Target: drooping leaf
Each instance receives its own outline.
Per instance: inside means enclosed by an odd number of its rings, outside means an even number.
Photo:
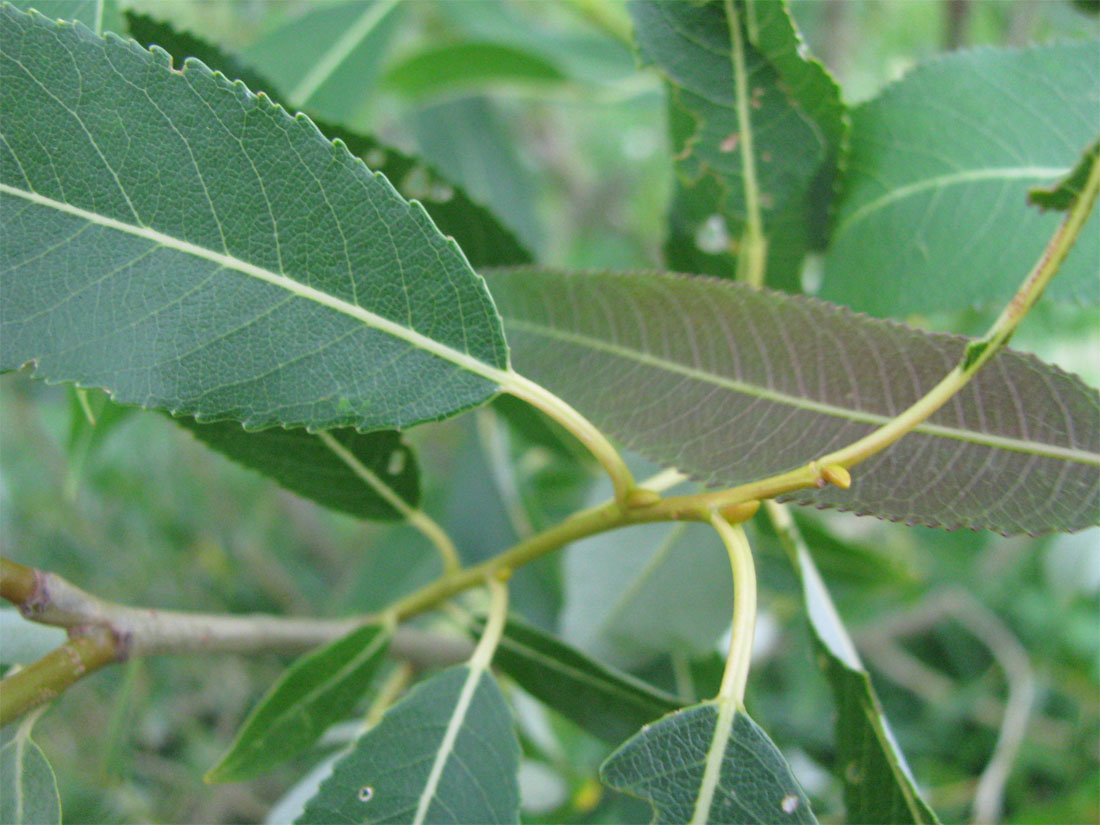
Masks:
[[[640,51],[647,61],[659,67],[668,78],[669,120],[677,171],[677,188],[670,216],[670,233],[665,249],[668,264],[677,269],[731,277],[736,256],[732,254],[744,230],[747,211],[743,159],[746,132],[751,137],[761,211],[766,234],[777,236],[770,245],[776,248],[768,273],[769,283],[795,284],[799,263],[809,241],[810,205],[808,196],[818,175],[831,177],[844,135],[845,115],[836,84],[820,64],[810,59],[784,5],[777,0],[737,5],[740,46],[748,95],[749,122],[742,125],[737,111],[736,49],[723,1],[698,4],[639,0],[630,4]]]
[[[432,44],[391,66],[383,78],[383,84],[388,88],[410,97],[425,97],[446,93],[464,92],[502,85],[523,85],[560,83],[566,79],[553,63],[529,51],[506,45],[489,42],[461,42],[443,45]]]
[[[8,825],[61,825],[61,803],[55,775],[47,757],[30,737],[31,729],[39,713],[32,713],[23,720],[12,735],[0,748],[0,821]]]
[[[670,525],[642,525],[592,537],[568,547],[563,561],[564,599],[560,630],[565,638],[599,660],[624,668],[636,668],[662,655],[680,653],[692,656],[711,650],[729,624],[732,594],[728,557],[716,532],[707,525],[679,523]]]
[[[354,126],[382,68],[392,36],[398,28],[404,5],[393,0],[337,0],[333,2],[307,4],[250,45],[242,54],[245,62],[273,80],[291,106],[330,121]]]
[[[709,702],[679,710],[644,728],[611,755],[600,769],[601,779],[612,787],[645,799],[653,805],[656,823],[737,823],[765,825],[817,822],[807,799],[785,760],[765,733],[743,712]]]
[[[401,519],[405,517],[315,435],[301,429],[291,430],[276,428],[250,433],[235,422],[199,423],[192,418],[180,418],[176,421],[208,446],[239,463],[268,475],[285,488],[332,509],[365,519]],[[331,436],[354,455],[379,481],[414,509],[418,504],[420,495],[418,466],[411,449],[402,441],[399,433],[387,430],[359,434],[353,427],[330,431]]]
[[[1032,47],[1024,50],[982,49],[948,55],[918,67],[874,99],[854,110],[850,157],[845,187],[828,253],[822,297],[880,316],[902,316],[974,304],[994,308],[1008,300],[1039,256],[1062,216],[1033,209],[1026,201],[1029,187],[1069,174],[1085,146],[1096,140],[1100,85],[1100,41]],[[1046,294],[1049,298],[1096,303],[1100,298],[1097,262],[1100,258],[1100,215],[1094,214]]]
[[[384,658],[388,647],[389,633],[379,625],[366,625],[331,643],[302,657],[291,666],[252,711],[241,727],[226,753],[205,775],[206,782],[234,782],[260,775],[306,750],[316,742],[327,728],[351,715],[359,698],[364,695]]]
[[[896,323],[871,319],[810,298],[755,291],[721,280],[641,273],[572,273],[540,269],[517,269],[490,274],[490,286],[505,318],[514,361],[521,372],[551,389],[628,446],[709,484],[728,486],[791,470],[858,439],[911,405],[957,364],[967,346],[964,338],[916,331]],[[998,355],[947,405],[887,450],[854,468],[852,487],[791,493],[789,500],[933,526],[984,528],[1008,533],[1079,529],[1095,523],[1100,507],[1100,396],[1077,379],[1024,354],[1006,351]]]
[[[297,821],[300,825],[326,825],[333,822],[412,823],[519,823],[518,769],[519,748],[510,711],[491,674],[484,669],[460,666],[449,668],[415,687],[386,713],[380,722],[357,741],[349,753],[340,759]]]
[[[2,369],[34,362],[37,376],[108,388],[117,400],[208,419],[234,418],[256,428],[271,426],[398,428],[456,413],[493,395],[507,365],[507,352],[491,298],[454,243],[443,238],[420,207],[400,199],[382,175],[373,175],[342,146],[325,140],[305,116],[296,117],[192,61],[175,71],[164,53],[7,8],[2,11],[3,193]]]
[[[1074,203],[1084,187],[1090,170],[1100,156],[1100,139],[1086,150],[1077,164],[1069,174],[1048,187],[1035,187],[1028,192],[1028,202],[1043,209],[1069,210]]]
[[[475,202],[460,188],[436,169],[417,158],[405,154],[367,135],[357,133],[336,124],[313,119],[326,138],[342,140],[351,153],[362,160],[373,170],[384,174],[405,198],[418,200],[442,233],[454,237],[473,268],[530,263],[531,255],[520,246],[514,235],[499,222],[486,208]],[[235,56],[189,33],[175,30],[171,25],[128,11],[126,15],[129,33],[145,47],[157,45],[170,53],[180,65],[188,57],[194,57],[232,79],[241,79],[252,91],[263,91],[276,102],[282,102],[274,84]]]
[[[812,558],[803,546],[793,561],[802,582],[804,602],[819,663],[832,689],[836,711],[837,772],[843,787],[847,822],[871,825],[923,825],[938,822],[938,818],[923,799],[905,759],[891,731],[870,678],[861,661]]]
[[[619,744],[641,726],[681,706],[676,698],[657,690],[627,674],[603,665],[550,635],[522,621],[510,618],[505,626],[502,638],[494,655],[493,663],[533,696],[594,735],[611,744]],[[478,632],[485,626],[479,619],[473,629]]]

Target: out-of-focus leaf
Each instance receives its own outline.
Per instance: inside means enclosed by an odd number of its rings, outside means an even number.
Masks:
[[[648,800],[655,810],[654,823],[754,823],[758,825],[776,825],[780,823],[817,823],[808,801],[786,761],[765,733],[744,712],[709,701],[676,712],[643,729],[612,754],[600,769],[601,778],[613,788]]]
[[[46,756],[30,736],[31,729],[39,714],[33,712],[22,721],[11,738],[0,747],[0,821],[8,825],[61,825],[61,804],[55,775]]]
[[[519,157],[508,126],[489,100],[483,97],[469,97],[431,105],[417,111],[412,119],[420,154],[437,168],[446,170],[447,176],[465,189],[475,201],[487,205],[505,226],[518,237],[524,248],[538,250],[540,232],[535,210],[537,199],[533,178]]]
[[[306,750],[316,742],[328,727],[350,715],[357,701],[368,689],[385,656],[390,634],[379,625],[368,625],[356,629],[346,636],[304,656],[294,663],[251,712],[222,758],[206,773],[205,780],[212,783],[238,781],[262,774]]]
[[[484,207],[472,201],[467,194],[435,169],[417,158],[406,155],[366,135],[362,135],[335,124],[314,119],[318,128],[327,138],[343,141],[351,153],[365,162],[369,168],[385,175],[405,198],[418,200],[441,232],[454,238],[473,267],[512,265],[529,262],[531,257],[510,232]],[[126,12],[130,35],[145,46],[157,45],[169,52],[180,65],[188,57],[194,57],[230,78],[242,80],[253,92],[263,91],[276,102],[282,102],[273,83],[236,57],[201,39],[143,15]]]
[[[165,52],[147,52],[135,43],[96,37],[81,25],[59,24],[6,7],[2,13],[3,193],[2,368],[10,369],[34,361],[38,377],[108,388],[119,401],[210,419],[232,418],[253,426],[400,428],[457,413],[493,396],[508,362],[500,322],[487,291],[453,241],[441,236],[420,206],[410,204],[345,150],[325,140],[306,117],[296,117],[192,61],[174,71]],[[213,117],[226,128],[208,128]]]
[[[192,418],[180,418],[176,421],[208,446],[243,465],[268,475],[285,488],[332,509],[365,519],[400,519],[405,518],[375,488],[362,479],[315,435],[304,430],[289,430],[278,428],[254,432],[245,431],[237,422],[199,423]],[[413,508],[418,506],[420,495],[418,466],[411,449],[403,443],[399,433],[386,430],[362,434],[351,428],[340,428],[329,433],[384,485]]]
[[[783,2],[768,0],[739,6],[740,50],[748,93],[749,124],[741,124],[737,109],[736,48],[723,2],[699,4],[638,1],[630,4],[641,54],[664,72],[669,82],[669,118],[677,169],[677,189],[670,216],[670,234],[664,251],[671,268],[729,277],[746,218],[745,182],[742,156],[747,132],[752,140],[761,211],[767,236],[774,235],[777,253],[769,263],[768,282],[793,286],[809,237],[811,187],[819,174],[831,178],[844,136],[845,114],[836,84],[819,62],[807,58],[805,47]]]
[[[296,822],[300,825],[325,825],[335,822],[410,823],[519,823],[518,769],[519,748],[510,711],[491,674],[484,668],[460,666],[447,669],[414,688],[385,714],[380,722],[357,741],[349,753],[341,758]]]
[[[732,601],[729,561],[721,542],[709,525],[679,523],[672,525],[642,525],[592,537],[567,548],[563,564],[564,598],[561,627],[565,638],[596,658],[624,668],[634,668],[662,654],[680,653],[697,654],[710,650],[728,626]]]
[[[853,110],[851,149],[843,196],[827,256],[822,296],[879,316],[901,316],[972,305],[995,307],[1008,300],[1039,256],[1062,216],[1031,209],[1026,200],[1029,187],[1070,173],[1084,147],[1096,139],[1100,88],[1100,40],[1015,50],[987,48],[952,54],[921,65],[873,100]],[[1100,215],[1094,214],[1047,292],[1048,298],[1094,303],[1100,299],[1097,263],[1100,259]]]
[[[1035,187],[1028,192],[1028,202],[1043,209],[1051,209],[1066,211],[1070,209],[1085,186],[1091,168],[1100,158],[1100,139],[1086,150],[1077,164],[1069,174],[1049,187]]]
[[[675,697],[656,690],[628,674],[613,670],[586,656],[576,649],[534,627],[516,619],[509,619],[492,661],[534,697],[591,733],[611,744],[619,744],[643,725],[681,706]],[[478,633],[484,626],[484,621],[479,619],[473,629]]]
[[[334,2],[313,2],[303,6],[303,12],[291,18],[250,45],[242,54],[244,60],[274,82],[290,105],[330,121],[352,125],[372,90],[403,12],[402,5],[394,0],[338,0]]]
[[[836,710],[837,774],[843,785],[847,822],[870,825],[922,825],[939,822],[934,813],[922,798],[903,754],[899,749],[867,673],[813,561],[805,547],[800,547],[793,562],[801,579],[805,606],[819,663],[832,689]]]
[[[553,63],[529,51],[492,42],[460,42],[443,45],[430,45],[390,67],[381,81],[385,87],[414,98],[504,86],[544,85],[563,82],[565,78]]]
[[[8,0],[16,7],[26,11],[33,9],[54,20],[77,20],[94,31],[122,31],[123,20],[116,0]]]
[[[541,269],[517,269],[490,274],[490,285],[505,320],[513,358],[519,371],[550,388],[626,445],[709,484],[734,485],[796,468],[858,439],[913,404],[961,360],[967,341],[959,337],[921,332],[895,323],[867,318],[813,299],[756,291],[725,281],[648,273],[573,273]],[[853,469],[853,486],[792,493],[788,499],[933,526],[984,528],[1008,533],[1079,529],[1094,524],[1100,507],[1100,396],[1078,380],[1027,355],[1004,350],[939,412],[891,447]]]
[[[0,646],[0,665],[28,665],[65,643],[68,635],[64,629],[28,621],[16,608],[0,608],[0,638],[4,642]]]

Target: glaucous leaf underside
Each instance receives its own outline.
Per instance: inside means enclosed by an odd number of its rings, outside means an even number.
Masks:
[[[0,133],[0,205],[4,226],[0,280],[0,369],[34,363],[37,376],[108,389],[116,400],[211,419],[236,418],[252,428],[271,426],[398,428],[450,415],[482,402],[495,393],[507,367],[507,349],[491,298],[455,243],[441,235],[420,206],[403,200],[383,176],[372,173],[342,145],[327,141],[306,116],[296,116],[191,60],[177,70],[165,53],[7,7],[0,12],[0,100],[5,114]]]
[[[489,285],[502,312],[516,369],[551,389],[628,446],[710,485],[732,486],[796,468],[860,438],[897,415],[922,396],[961,360],[967,339],[918,331],[900,324],[869,318],[814,299],[755,290],[717,279],[650,273],[581,273],[522,267],[488,274]],[[853,469],[853,486],[791,493],[789,500],[932,526],[989,529],[1007,533],[1079,529],[1095,523],[1100,509],[1100,396],[1080,380],[1029,355],[1004,350],[938,412],[896,444]]]

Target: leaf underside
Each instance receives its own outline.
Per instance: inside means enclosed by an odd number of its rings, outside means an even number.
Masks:
[[[955,309],[967,305],[996,307],[1010,299],[1062,219],[1056,212],[1044,213],[1027,204],[1028,189],[1061,177],[1075,166],[1084,148],[1096,140],[1100,107],[1100,41],[1030,47],[1022,50],[985,48],[948,55],[923,64],[853,112],[850,160],[826,263],[822,297],[882,317]],[[1100,213],[1094,213],[1046,294],[1046,298],[1094,304],[1100,300]]]
[[[511,712],[490,673],[463,666],[449,668],[414,688],[385,714],[382,721],[359,739],[348,754],[340,759],[296,823],[303,825],[343,822],[399,823],[519,823],[519,802],[517,780],[519,745],[512,727]],[[437,783],[432,787],[433,771],[439,758],[443,760]],[[454,741],[448,741],[447,732],[458,717]]]
[[[398,428],[451,415],[487,400],[497,389],[508,355],[492,300],[454,242],[441,236],[421,207],[402,200],[383,176],[373,175],[341,145],[329,143],[305,116],[296,117],[194,61],[174,70],[166,54],[6,7],[2,10],[0,165],[4,231],[0,275],[0,370],[34,363],[39,377],[107,388],[117,400],[210,419],[236,418],[252,428],[271,426]]]
[[[577,273],[527,268],[489,273],[488,282],[503,314],[516,369],[551,389],[628,446],[711,485],[732,486],[796,468],[860,438],[910,406],[957,364],[967,345],[963,338],[922,332],[892,322],[876,320],[810,298],[755,291],[727,281],[650,273]],[[852,488],[794,492],[788,500],[932,526],[997,530],[1006,534],[1078,529],[1094,524],[1100,511],[1100,396],[1077,379],[1028,355],[1005,350],[927,422],[888,449],[854,468]]]
[[[764,732],[744,712],[736,712],[726,732],[716,730],[721,721],[717,704],[705,703],[675,712],[642,730],[610,756],[600,769],[601,778],[612,787],[650,801],[655,810],[654,823],[683,823],[699,821],[764,825],[816,823],[808,801],[781,754]],[[713,796],[703,819],[693,818],[707,782],[706,766],[714,737],[723,735],[721,766],[714,779]]]

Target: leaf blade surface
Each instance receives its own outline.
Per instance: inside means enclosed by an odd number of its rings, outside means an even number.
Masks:
[[[173,70],[165,54],[7,9],[3,13],[4,98],[2,207],[5,215],[2,368],[14,368],[33,360],[41,376],[107,388],[120,400],[210,419],[235,418],[255,428],[271,425],[376,429],[440,418],[482,402],[494,393],[507,365],[507,354],[492,301],[454,243],[441,237],[423,210],[402,200],[383,177],[371,174],[342,147],[325,141],[306,117],[295,117],[193,62]]]
[[[711,485],[731,486],[793,469],[857,439],[910,406],[959,362],[966,345],[965,338],[921,332],[895,323],[871,319],[813,299],[752,290],[719,280],[647,273],[575,273],[522,268],[489,274],[490,285],[505,318],[514,360],[520,371],[551,389],[628,446]],[[853,487],[791,493],[790,500],[927,525],[1019,532],[1077,529],[1093,524],[1100,509],[1100,397],[1081,381],[1026,355],[1003,351],[945,407],[896,444],[853,469]]]

